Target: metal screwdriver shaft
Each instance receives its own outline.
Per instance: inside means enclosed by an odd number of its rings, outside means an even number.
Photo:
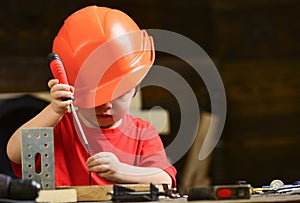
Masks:
[[[87,139],[85,135],[79,120],[74,106],[71,102],[70,107],[71,111],[73,115],[75,122],[78,128],[80,134],[84,142],[84,143],[89,155],[91,154],[91,152],[89,144]]]
[[[91,152],[89,144],[87,139],[85,135],[79,120],[74,106],[72,102],[70,105],[71,111],[73,115],[73,117],[78,128],[80,134],[84,142],[86,148],[88,152],[88,156],[90,157],[91,156]],[[92,185],[91,171],[90,173],[89,171],[89,185]]]

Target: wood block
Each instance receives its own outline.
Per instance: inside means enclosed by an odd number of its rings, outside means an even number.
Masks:
[[[66,189],[75,189],[77,193],[77,201],[106,201],[111,199],[111,195],[107,194],[112,191],[113,191],[113,185],[100,185],[102,186],[97,185],[94,185],[90,186],[63,186],[57,187],[57,190]],[[119,184],[122,186],[138,191],[150,191],[150,185],[148,184]],[[159,191],[163,191],[163,186],[161,185],[157,185],[155,186],[159,188]]]
[[[36,202],[51,202],[49,203],[60,202],[62,203],[67,202],[77,202],[77,193],[75,189],[62,189],[60,190],[41,190],[37,199],[36,198]]]

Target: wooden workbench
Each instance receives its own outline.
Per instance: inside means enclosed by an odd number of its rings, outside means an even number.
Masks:
[[[272,194],[274,195],[252,195],[250,199],[229,200],[214,200],[196,201],[191,201],[191,203],[195,203],[199,202],[204,203],[210,202],[209,203],[215,202],[220,203],[226,203],[230,202],[235,203],[256,203],[271,202],[269,203],[276,202],[300,202],[300,195],[276,195]]]
[[[184,198],[180,199],[164,199],[153,203],[284,203],[294,203],[298,202],[300,203],[300,194],[298,195],[252,195],[250,199],[229,200],[204,200],[192,201],[188,201],[185,199]],[[101,203],[105,203],[109,202],[111,203],[111,201],[105,201],[103,202],[98,202]],[[88,203],[86,202],[81,202],[84,203]]]
[[[286,202],[290,203],[291,202],[300,202],[300,194],[298,195],[252,195],[250,199],[229,200],[206,200],[192,201],[188,201],[185,199],[172,199],[158,201],[161,203],[171,203],[169,202],[176,203],[188,202],[193,203],[263,203],[267,202],[269,203]]]
[[[53,203],[52,196],[65,196],[69,198],[68,202],[75,202],[73,201],[84,202],[99,202],[103,203],[107,202],[111,202],[111,195],[108,194],[109,191],[112,191],[112,185],[108,185],[104,186],[79,186],[61,187],[55,190],[49,191],[45,190],[40,192],[39,198],[37,198],[37,202],[47,202],[51,200]],[[280,202],[300,202],[300,194],[267,194],[263,195],[257,194],[252,194],[249,199],[239,199],[231,200],[233,199],[225,200],[203,200],[189,201],[185,198],[172,198],[160,196],[159,201],[152,201],[158,203],[218,203],[260,203],[267,202],[271,203]],[[139,191],[149,191],[149,185],[140,185],[130,184],[125,186],[132,189]],[[62,201],[67,202],[66,200],[57,199],[56,203]],[[159,190],[162,191],[162,186],[158,185]],[[50,192],[57,192],[57,194],[53,194]],[[42,194],[47,195],[42,198]]]

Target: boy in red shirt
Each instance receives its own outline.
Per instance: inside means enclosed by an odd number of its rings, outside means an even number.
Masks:
[[[12,135],[7,146],[7,152],[16,175],[21,176],[21,145],[20,132],[22,128],[37,127],[54,127],[54,139],[56,186],[69,185],[90,185],[88,177],[90,171],[92,175],[92,184],[101,185],[115,183],[166,183],[176,187],[176,169],[168,163],[163,144],[158,134],[152,125],[145,121],[133,117],[128,113],[131,101],[137,90],[137,86],[147,73],[154,61],[154,50],[152,40],[145,31],[141,31],[132,19],[122,12],[114,9],[94,6],[89,6],[74,13],[68,17],[54,40],[53,51],[59,55],[65,66],[69,84],[60,84],[59,79],[51,79],[48,83],[52,99],[49,105],[37,115],[22,126]],[[72,101],[77,108],[77,113],[81,124],[91,148],[90,155],[85,147],[76,127],[72,114],[68,112]],[[64,100],[74,96],[75,100]]]

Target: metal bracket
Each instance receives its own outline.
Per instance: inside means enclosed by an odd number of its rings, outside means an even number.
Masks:
[[[23,128],[21,131],[22,153],[22,175],[23,179],[32,179],[38,182],[42,185],[42,189],[55,189],[55,180],[54,157],[54,144],[53,127],[47,127],[45,128]],[[42,160],[41,161],[41,168],[36,168],[36,164],[35,164],[38,159]]]

